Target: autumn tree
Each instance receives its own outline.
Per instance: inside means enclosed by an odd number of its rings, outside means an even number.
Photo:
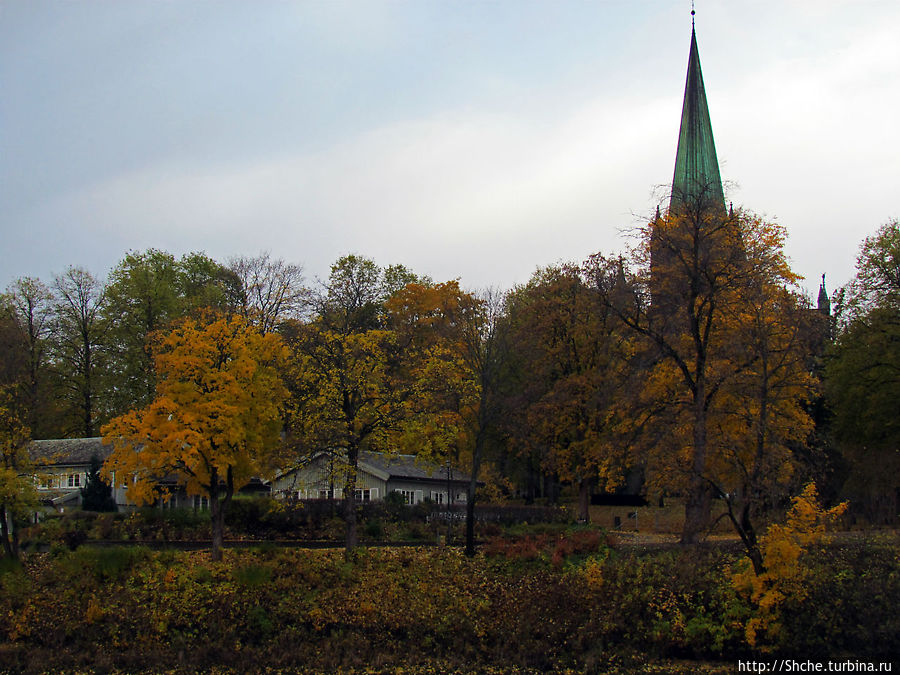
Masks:
[[[514,441],[522,452],[539,457],[542,469],[575,486],[578,491],[578,519],[588,521],[591,492],[596,486],[611,490],[620,482],[625,462],[617,419],[624,412],[619,405],[625,398],[623,392],[628,376],[627,338],[618,320],[588,283],[580,266],[567,264],[539,270],[527,285],[515,290],[508,299],[514,358],[518,365],[514,424]]]
[[[2,386],[0,390],[0,536],[4,553],[8,558],[19,559],[19,537],[18,530],[29,508],[35,505],[37,501],[34,470],[27,451],[28,444],[30,440],[30,432],[23,422],[19,404],[13,386]]]
[[[396,335],[384,325],[384,270],[371,259],[349,254],[333,264],[328,278],[313,295],[314,318],[308,322],[293,321],[281,327],[293,354],[291,374],[292,406],[290,439],[296,450],[299,461],[323,452],[339,458],[345,470],[342,489],[344,515],[346,526],[345,545],[348,556],[358,543],[355,495],[357,482],[359,455],[363,449],[391,451],[393,444],[388,441],[404,414],[404,392],[396,385],[395,368],[400,356]]]
[[[727,423],[736,404],[753,413],[761,427],[745,427],[743,431],[766,429],[762,446],[768,451],[783,445],[791,434],[773,432],[774,419],[759,416],[761,395],[767,402],[777,390],[759,383],[772,373],[759,364],[765,350],[801,344],[780,334],[779,322],[791,314],[779,312],[775,298],[787,299],[777,291],[796,282],[783,253],[784,229],[743,213],[729,213],[709,199],[684,200],[675,210],[654,220],[643,229],[640,243],[631,255],[627,301],[598,284],[607,305],[646,344],[644,406],[655,413],[653,425],[647,425],[648,469],[652,483],[681,491],[686,497],[682,542],[694,543],[711,522],[711,499],[726,485],[735,483],[724,472],[748,469],[744,461],[737,467],[725,461],[735,439]],[[784,420],[798,416],[806,385],[795,368],[779,392],[789,391],[791,413]],[[767,294],[770,299],[764,318],[753,310]],[[597,255],[593,264],[601,269],[615,263]],[[759,333],[761,319],[772,334]]]
[[[149,339],[152,334],[167,327],[173,322],[185,316],[209,309],[226,310],[236,301],[238,281],[229,270],[202,254],[192,253],[177,259],[169,253],[155,249],[140,252],[129,252],[109,275],[101,320],[105,329],[108,406],[114,415],[136,407],[144,407],[154,398],[155,377]]]
[[[47,371],[47,354],[53,320],[51,302],[52,296],[49,288],[38,279],[23,277],[13,282],[8,288],[2,304],[5,308],[0,310],[4,315],[8,332],[3,349],[7,357],[16,361],[20,372],[15,379],[24,385],[27,425],[39,438],[49,431],[47,416],[50,392]]]
[[[511,347],[505,311],[505,295],[492,289],[474,293],[461,290],[457,282],[438,284],[420,280],[393,294],[386,304],[388,319],[403,354],[394,370],[394,380],[404,395],[403,416],[397,426],[401,438],[417,446],[416,452],[432,460],[458,462],[470,470],[466,506],[466,555],[475,554],[474,524],[480,474],[490,451],[501,446],[507,433],[504,423],[510,398],[504,388],[510,381],[507,375]]]
[[[465,552],[467,556],[475,555],[475,510],[479,476],[488,450],[502,440],[506,397],[503,389],[510,352],[509,334],[505,314],[505,296],[490,288],[480,293],[466,295],[460,308],[461,358],[463,373],[463,383],[468,383],[469,393],[460,410],[463,425],[467,431],[470,473],[466,507],[466,535]]]
[[[345,546],[349,554],[358,543],[355,499],[359,457],[362,450],[393,452],[403,445],[402,438],[415,411],[411,401],[414,379],[422,373],[409,365],[418,353],[395,319],[389,318],[385,305],[390,294],[406,288],[406,284],[424,281],[401,266],[382,268],[370,259],[350,254],[335,262],[327,279],[313,296],[315,315],[309,322],[289,322],[281,327],[293,354],[292,383],[291,439],[300,460],[324,452],[338,459],[344,473],[342,489],[344,516],[346,524]]]
[[[794,450],[805,445],[814,427],[807,405],[817,386],[808,366],[819,327],[805,298],[780,284],[790,276],[785,269],[767,278],[765,271],[759,268],[756,283],[749,284],[741,290],[743,309],[735,320],[735,338],[740,349],[733,379],[724,383],[715,411],[715,437],[718,450],[712,458],[707,474],[709,482],[726,507],[728,517],[742,541],[757,574],[765,572],[764,556],[758,540],[758,530],[764,517],[790,493],[798,463]],[[747,238],[748,249],[754,244]]]
[[[405,416],[398,442],[408,452],[427,459],[433,463],[459,465],[466,446],[465,433],[462,427],[461,414],[471,402],[473,391],[463,360],[463,312],[475,299],[461,289],[457,281],[439,283],[411,281],[391,294],[385,303],[386,327],[394,332],[401,357],[396,364],[395,375],[398,385],[408,391]]]
[[[267,476],[279,456],[282,406],[286,395],[280,372],[286,355],[281,339],[275,334],[262,335],[241,318],[213,315],[200,319],[187,318],[155,341],[153,355],[158,379],[155,399],[147,406],[115,418],[103,428],[104,441],[115,448],[103,467],[106,480],[129,478],[129,498],[136,503],[151,503],[161,495],[160,479],[173,475],[188,494],[208,496],[212,526],[212,558],[219,561],[223,542],[224,515],[236,491],[254,476]]]
[[[896,411],[896,402],[900,396],[900,223],[891,220],[863,242],[857,261],[855,277],[838,293],[838,333],[826,362],[826,386],[827,400],[833,416],[833,430],[843,453],[851,462],[851,470],[846,489],[866,504],[870,517],[890,521],[897,514],[899,457],[897,451],[900,429]]]
[[[61,414],[64,420],[63,433],[90,437],[95,436],[103,416],[101,401],[101,380],[103,371],[105,328],[101,313],[106,300],[106,289],[104,284],[85,269],[71,266],[65,273],[56,277],[53,289],[53,337],[50,358]]]

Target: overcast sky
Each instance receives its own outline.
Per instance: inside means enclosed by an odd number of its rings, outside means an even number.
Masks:
[[[73,264],[104,277],[128,250],[203,251],[217,260],[264,251],[304,266],[310,279],[325,276],[334,259],[353,251],[382,264],[402,263],[439,281],[459,277],[467,288],[522,284],[538,266],[623,250],[626,230],[653,212],[672,176],[691,29],[690,0],[204,1],[78,1],[2,0],[0,12],[0,289],[21,275],[51,279]],[[860,241],[900,212],[900,2],[863,0],[698,1],[695,25],[722,177],[730,186],[726,199],[784,224],[789,232],[788,253],[810,292],[827,272],[829,290],[851,278]]]

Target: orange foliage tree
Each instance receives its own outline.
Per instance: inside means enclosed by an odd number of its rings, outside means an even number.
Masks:
[[[788,290],[797,282],[783,252],[785,229],[744,213],[727,213],[700,199],[648,224],[633,256],[627,295],[598,284],[605,302],[644,343],[642,407],[656,412],[644,444],[650,483],[658,489],[680,492],[687,497],[682,542],[694,543],[711,522],[711,499],[717,495],[729,501],[731,519],[757,565],[760,556],[750,520],[773,486],[784,482],[790,471],[791,444],[803,440],[811,425],[803,406],[812,388],[805,360],[812,353],[804,300]],[[600,270],[613,263],[598,256],[592,262]]]
[[[162,478],[174,477],[189,495],[201,495],[209,498],[212,527],[212,559],[220,560],[224,528],[224,514],[236,491],[254,476],[267,475],[277,461],[282,424],[281,409],[287,393],[279,373],[287,354],[280,338],[274,334],[260,334],[239,317],[213,316],[201,320],[187,319],[156,339],[153,350],[157,375],[156,398],[146,407],[115,418],[102,429],[104,440],[115,448],[103,467],[104,477],[128,484],[129,498],[137,504],[150,503],[165,493],[159,484]]]

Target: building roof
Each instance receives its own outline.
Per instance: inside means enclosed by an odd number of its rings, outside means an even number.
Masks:
[[[394,455],[364,451],[360,451],[359,465],[384,480],[395,479],[404,479],[446,482],[448,478],[447,466],[427,462],[413,455]],[[454,467],[450,467],[449,479],[455,482],[468,482],[471,477]]]
[[[89,464],[92,456],[97,456],[102,462],[112,453],[112,445],[104,444],[99,436],[93,438],[65,439],[39,440],[32,441],[29,447],[29,451],[32,461],[44,464]]]
[[[725,210],[725,203],[700,63],[695,30],[692,26],[691,41],[681,121],[670,205],[670,212],[687,203],[696,203],[699,198],[710,201]]]
[[[395,455],[365,451],[360,451],[359,466],[383,480],[403,479],[423,481],[446,482],[448,477],[446,466],[427,462],[413,455]],[[56,465],[89,464],[92,456],[97,456],[102,462],[112,453],[112,445],[102,443],[102,437],[89,438],[40,440],[30,442],[29,451],[32,460],[43,464]],[[450,468],[450,477],[453,483],[470,481],[469,475],[454,467]]]

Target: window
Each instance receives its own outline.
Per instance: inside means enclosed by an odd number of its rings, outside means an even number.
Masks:
[[[333,499],[334,497],[333,491],[326,489],[319,489],[317,497],[319,499]]]
[[[67,474],[67,488],[77,488],[81,486],[81,474]]]
[[[355,491],[355,497],[356,501],[371,501],[371,493],[370,489],[366,488],[362,489],[358,488]]]
[[[405,504],[412,505],[416,504],[415,492],[411,490],[401,490],[397,491],[403,496]]]
[[[193,508],[196,510],[209,510],[209,500],[208,496],[193,496]]]
[[[446,500],[446,493],[433,491],[431,493],[431,499],[434,503],[439,504],[444,504]]]

